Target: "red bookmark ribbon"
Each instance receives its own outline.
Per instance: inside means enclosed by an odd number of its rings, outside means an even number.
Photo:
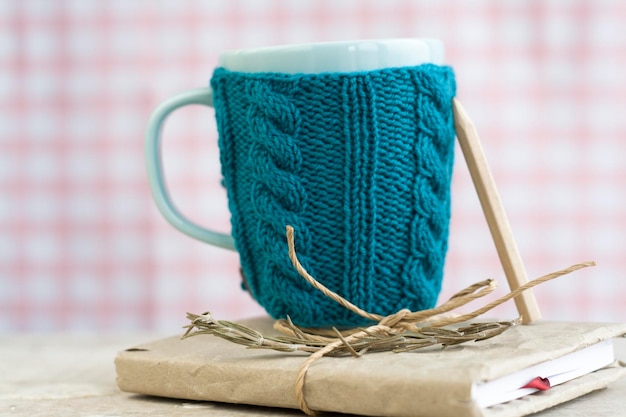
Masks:
[[[531,388],[536,389],[540,391],[544,391],[549,390],[551,386],[548,378],[536,377],[527,384],[522,387],[523,388]]]

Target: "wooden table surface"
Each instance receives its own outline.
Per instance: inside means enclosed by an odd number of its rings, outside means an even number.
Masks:
[[[53,334],[49,335],[20,335],[0,336],[0,416],[48,417],[53,416],[113,417],[148,416],[186,417],[201,416],[304,416],[297,410],[289,410],[156,398],[120,392],[116,387],[113,360],[116,352],[140,343],[158,338],[164,335],[90,335]],[[587,417],[606,416],[626,416],[626,377],[610,385],[608,389],[596,392],[535,415],[539,417],[583,416]],[[619,339],[615,344],[618,358],[626,361],[626,339]]]

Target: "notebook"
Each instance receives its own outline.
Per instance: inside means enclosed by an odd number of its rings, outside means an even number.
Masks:
[[[387,352],[366,354],[361,357],[325,357],[313,363],[307,374],[304,394],[310,409],[375,416],[400,417],[458,416],[515,417],[534,413],[607,386],[611,382],[626,374],[626,370],[614,357],[612,339],[626,334],[626,324],[540,322],[513,327],[495,338],[445,348],[431,347],[413,352],[397,353]],[[135,393],[191,400],[201,400],[289,408],[297,408],[294,386],[297,373],[307,354],[248,349],[209,335],[201,335],[182,340],[178,336],[138,345],[120,353],[116,356],[117,382],[121,390]],[[250,327],[267,334],[272,333],[270,318],[261,318],[245,322]]]

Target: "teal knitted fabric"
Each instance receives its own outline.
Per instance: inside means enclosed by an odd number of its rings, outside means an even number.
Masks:
[[[286,225],[292,225],[296,233],[296,249],[300,260],[309,273],[329,288],[367,311],[387,315],[404,308],[419,310],[433,307],[440,290],[447,244],[450,210],[450,186],[453,161],[454,135],[451,101],[456,92],[452,68],[426,64],[420,66],[385,69],[365,72],[308,74],[240,73],[217,68],[211,81],[218,128],[223,180],[228,195],[233,235],[249,290],[254,298],[275,318],[290,316],[294,323],[303,326],[355,326],[369,323],[319,293],[300,277],[289,260],[285,232]]]

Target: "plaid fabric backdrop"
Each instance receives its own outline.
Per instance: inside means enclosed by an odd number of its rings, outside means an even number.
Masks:
[[[263,312],[240,287],[238,255],[194,241],[174,230],[159,214],[149,194],[142,152],[144,128],[151,110],[169,95],[207,84],[221,50],[278,44],[383,37],[439,37],[445,42],[448,62],[456,69],[459,97],[476,124],[530,277],[594,258],[599,265],[535,289],[545,319],[626,321],[625,251],[626,245],[626,116],[626,30],[626,3],[619,1],[342,1],[320,0],[189,1],[5,0],[0,1],[0,331],[80,329],[153,329],[171,332],[183,325],[185,312],[211,310],[219,318],[238,319]],[[165,129],[164,162],[173,197],[183,212],[197,222],[228,232],[229,224],[225,191],[221,188],[213,113],[211,109],[190,107],[173,114]],[[504,295],[507,285],[462,156],[457,152],[453,189],[453,218],[442,300],[469,284],[489,276],[502,281],[497,295]],[[505,317],[516,316],[512,302],[493,314]]]

